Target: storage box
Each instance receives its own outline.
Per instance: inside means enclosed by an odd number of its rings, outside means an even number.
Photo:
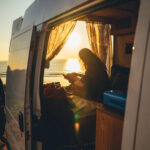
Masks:
[[[104,105],[109,106],[120,111],[124,112],[125,111],[126,97],[126,96],[119,91],[108,91],[104,92]]]

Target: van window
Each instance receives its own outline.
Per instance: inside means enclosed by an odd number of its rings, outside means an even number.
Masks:
[[[85,22],[81,21],[78,21],[75,26],[74,29],[63,47],[60,52],[55,58],[50,61],[48,61],[48,68],[45,69],[44,83],[55,82],[60,82],[62,86],[66,86],[70,84],[69,83],[65,78],[64,80],[63,74],[75,72],[82,73],[84,72],[84,68],[81,66],[78,54],[79,50],[83,48],[89,48],[90,50],[90,45],[88,39]]]

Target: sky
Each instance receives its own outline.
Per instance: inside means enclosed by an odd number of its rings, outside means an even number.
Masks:
[[[0,0],[0,61],[7,60],[8,60],[8,56],[9,46],[11,36],[11,32],[13,20],[14,20],[20,17],[20,16],[24,16],[25,11],[30,5],[35,0]]]
[[[24,16],[25,10],[35,1],[33,0],[0,0],[0,61],[6,60],[7,62],[8,58],[9,45],[10,43],[11,33],[13,20],[14,20],[22,16]],[[78,22],[73,32],[64,47],[56,58],[58,59],[67,58],[74,58],[78,57],[78,53],[81,48],[86,48],[84,47],[90,48],[87,35],[86,27],[85,23],[81,22]]]
[[[85,48],[89,48],[90,50],[90,47],[87,33],[86,29],[86,25],[85,22],[81,21],[78,21],[75,27],[68,40],[60,52],[56,57],[56,59],[61,59],[74,58],[78,58],[78,54],[80,50],[80,49]]]

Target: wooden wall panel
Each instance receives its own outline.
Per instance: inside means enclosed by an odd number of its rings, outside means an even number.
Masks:
[[[100,110],[97,111],[97,115],[96,132],[96,150],[120,150],[121,148],[122,131],[123,125],[123,119],[120,118],[116,116],[111,113],[107,113]]]
[[[115,36],[115,44],[114,42],[115,48],[115,64],[117,64],[117,65],[129,68],[131,63],[132,54],[126,54],[125,52],[125,48],[127,43],[134,43],[134,34],[124,34],[126,35]]]

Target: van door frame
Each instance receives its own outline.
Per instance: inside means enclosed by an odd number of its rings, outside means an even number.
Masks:
[[[141,0],[140,5],[139,13],[136,31],[135,40],[135,50],[134,50],[132,58],[130,75],[129,82],[127,100],[125,115],[122,144],[122,150],[139,150],[142,145],[138,145],[143,143],[142,142],[138,143],[136,143],[140,141],[136,140],[142,135],[137,135],[138,131],[139,121],[139,117],[141,117],[145,118],[145,116],[140,116],[144,114],[140,111],[143,106],[142,101],[142,97],[143,82],[145,78],[144,77],[145,65],[146,57],[148,49],[150,29],[150,10],[149,12],[150,1],[145,0]],[[146,134],[146,129],[142,128],[141,128]],[[150,138],[147,134],[147,139],[149,139]],[[148,120],[147,122],[145,121],[144,123],[148,123]],[[146,141],[145,143],[144,141],[145,145],[146,147]],[[147,92],[149,92],[148,89]],[[143,136],[146,137],[146,135]],[[147,144],[148,146],[148,141]]]
[[[31,95],[32,90],[31,86],[32,88],[32,77],[34,73],[34,63],[36,55],[36,28],[34,25],[33,28],[32,34],[30,47],[28,61],[27,72],[26,81],[25,94],[24,111],[24,122],[25,138],[25,149],[26,149],[30,150],[31,148],[32,143],[31,145],[32,129],[31,125],[32,127],[32,118],[31,120],[32,114],[32,107],[33,99]]]
[[[39,122],[42,114],[41,105],[41,94],[40,92],[42,88],[43,78],[45,61],[44,56],[45,58],[46,48],[47,47],[46,45],[48,37],[49,30],[45,30],[47,29],[47,27],[44,23],[42,24],[41,24],[36,27],[37,29],[37,36],[38,40],[36,42],[36,55],[34,61],[34,69],[32,75],[32,96],[30,95],[32,97],[31,114],[32,117],[31,122],[31,137],[28,142],[29,145],[27,149],[30,150],[42,150],[42,142],[35,140],[39,138],[40,138],[38,133],[39,131]]]

